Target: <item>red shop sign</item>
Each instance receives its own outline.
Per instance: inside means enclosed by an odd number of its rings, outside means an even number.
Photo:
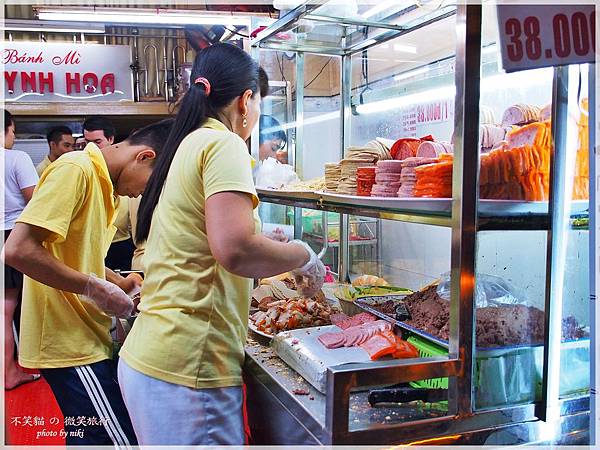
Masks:
[[[3,42],[1,51],[4,73],[4,98],[6,102],[22,101],[27,102],[120,101],[133,99],[132,78],[130,66],[130,47],[89,44],[22,42]]]
[[[510,5],[497,5],[501,53],[504,69],[508,72],[542,67],[586,63],[591,63],[595,61],[595,34],[596,14],[595,5],[591,4],[585,5]]]

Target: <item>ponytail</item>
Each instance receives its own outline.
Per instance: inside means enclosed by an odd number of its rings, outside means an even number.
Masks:
[[[174,157],[181,143],[186,136],[204,124],[209,117],[217,118],[220,111],[248,89],[263,96],[267,95],[266,74],[249,55],[239,48],[230,44],[217,44],[201,50],[196,56],[190,79],[191,85],[184,97],[162,152],[157,156],[153,171],[143,194],[138,213],[138,220],[135,241],[140,242],[147,240],[153,215]],[[193,82],[200,79],[205,80],[197,83]]]
[[[184,138],[206,120],[207,98],[201,90],[191,86],[186,94],[167,139],[161,153],[157,155],[152,174],[145,188],[139,208],[135,240],[139,242],[145,241],[149,233],[152,216],[177,149]]]

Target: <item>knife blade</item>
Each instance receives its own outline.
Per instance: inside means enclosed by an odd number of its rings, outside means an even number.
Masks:
[[[376,389],[369,391],[368,398],[369,403],[372,407],[379,403],[405,403],[419,400],[430,403],[448,400],[448,389],[427,389],[408,387],[400,387],[402,388],[382,389]]]

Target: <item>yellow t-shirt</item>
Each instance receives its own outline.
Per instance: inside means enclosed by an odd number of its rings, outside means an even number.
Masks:
[[[36,170],[39,176],[41,177],[44,170],[52,163],[47,155],[36,167]]]
[[[129,206],[129,201],[128,197],[120,196],[117,203],[117,213],[114,224],[116,228],[116,232],[113,238],[112,242],[114,243],[124,241],[130,238],[130,229]]]
[[[137,217],[138,211],[141,201],[142,195],[137,197],[128,199],[129,215],[131,227],[131,235],[135,245],[135,249],[133,254],[131,266],[132,270],[144,270],[143,258],[145,251],[145,242],[135,242],[135,236],[137,228]]]
[[[52,232],[43,245],[52,255],[70,267],[87,274],[93,273],[104,279],[104,259],[115,231],[113,224],[115,210],[113,187],[105,161],[100,150],[91,142],[83,152],[71,152],[62,156],[45,171],[35,189],[33,197],[17,221],[41,227]],[[29,368],[60,368],[89,364],[110,358],[112,354],[112,340],[110,334],[111,318],[91,302],[81,300],[80,295],[51,288],[25,276],[23,291],[19,361],[22,366]]]
[[[120,352],[121,357],[133,368],[149,376],[169,382],[194,388],[228,387],[240,385],[247,329],[252,280],[234,275],[226,271],[212,256],[207,237],[205,219],[205,200],[213,194],[226,191],[236,191],[251,194],[256,209],[258,200],[252,178],[251,158],[244,142],[217,120],[209,119],[203,127],[189,134],[181,143],[174,158],[160,198],[155,210],[144,257],[146,270],[139,315]],[[260,233],[260,222],[255,212],[256,231]]]

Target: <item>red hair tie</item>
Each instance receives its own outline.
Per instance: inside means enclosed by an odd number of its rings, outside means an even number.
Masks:
[[[205,88],[206,97],[207,96],[209,96],[211,91],[211,85],[209,81],[205,78],[203,77],[199,77],[195,79],[194,84],[199,85],[197,84],[202,84]]]

